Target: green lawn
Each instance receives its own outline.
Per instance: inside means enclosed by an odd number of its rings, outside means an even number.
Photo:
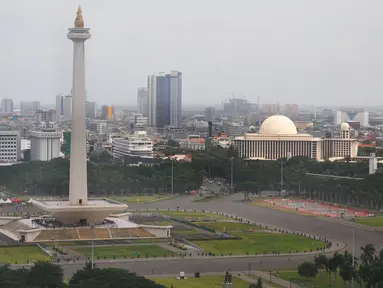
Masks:
[[[298,252],[310,251],[310,249],[317,250],[315,249],[325,247],[324,242],[290,234],[259,233],[233,233],[243,239],[237,240],[197,240],[192,242],[208,252],[216,254],[227,254],[231,253],[234,255],[244,255],[248,253],[251,254],[269,252],[275,251],[281,253],[287,253],[291,250],[293,252],[300,251]]]
[[[298,285],[300,285],[303,283],[302,287],[314,287],[315,284],[319,288],[328,288],[329,286],[329,275],[330,274],[325,271],[324,270],[320,276],[319,272],[316,278],[309,278],[307,281],[306,278],[302,278],[297,272],[293,271],[280,271],[279,274],[280,278],[289,281],[289,277],[290,278],[292,282]],[[342,279],[338,274],[335,279],[334,275],[332,275],[332,287],[344,287],[344,283]],[[360,287],[358,283],[354,283],[355,288],[356,287]]]
[[[163,257],[165,254],[170,255],[175,253],[159,246],[151,245],[132,245],[128,246],[118,246],[96,247],[94,249],[94,256],[97,257],[111,259],[114,257],[117,258],[124,258],[125,256],[128,258],[135,258],[139,255],[141,258],[146,257],[147,254],[150,257]],[[74,248],[75,251],[88,257],[91,257],[91,247],[86,247],[82,248]]]
[[[381,216],[377,217],[373,217],[357,218],[356,221],[357,223],[369,226],[376,227],[383,227],[383,217]]]
[[[39,247],[35,246],[21,246],[19,247],[0,247],[0,262],[6,262],[11,264],[15,264],[17,262],[18,264],[30,262],[35,261],[49,261],[50,257],[42,251]]]
[[[187,220],[193,220],[197,221],[204,220],[217,220],[228,219],[229,217],[212,213],[194,212],[171,211],[160,211],[161,214],[175,218],[179,218]]]
[[[169,288],[170,288],[172,284],[174,288],[221,288],[224,279],[224,275],[222,276],[203,276],[199,278],[190,278],[182,280],[179,280],[175,278],[157,278],[152,280],[159,284],[161,284]],[[249,288],[249,283],[243,280],[233,276],[233,283],[235,288]]]
[[[131,204],[138,203],[155,202],[171,198],[173,197],[170,195],[154,195],[150,196],[136,195],[130,195],[128,196],[115,196],[107,197],[107,198],[118,201],[124,203],[129,203]]]
[[[250,225],[245,223],[235,222],[199,222],[195,224],[202,226],[222,232],[225,231],[242,231],[259,230],[260,228],[256,226]]]

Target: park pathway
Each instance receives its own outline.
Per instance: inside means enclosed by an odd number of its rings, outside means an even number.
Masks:
[[[243,272],[232,272],[233,277],[241,279],[249,283],[250,284],[256,284],[258,279],[256,278],[246,276]],[[154,274],[149,276],[145,274],[145,277],[150,279],[167,278],[174,278],[179,277],[179,274]],[[270,278],[265,279],[260,276],[257,276],[261,278],[262,278],[263,286],[265,288],[274,288],[279,286],[274,285],[270,285],[269,281],[268,279]],[[204,273],[201,275],[201,279],[202,278],[206,276],[222,276],[222,282],[224,279],[224,273],[219,273],[214,272],[210,273]],[[194,274],[190,273],[185,273],[186,278],[195,278]],[[293,288],[300,288],[297,286],[291,286]],[[233,281],[234,287],[235,288],[235,278]],[[284,287],[288,288],[290,286],[282,286],[280,287]],[[273,282],[273,284],[277,284],[277,282]],[[180,282],[183,280],[179,280]],[[268,277],[267,273],[266,276]]]
[[[301,288],[301,286],[295,284],[280,278],[271,275],[271,280],[270,278],[270,274],[266,273],[262,271],[251,271],[253,272],[251,273],[257,277],[262,278],[264,283],[270,283],[270,279],[271,281],[271,283],[276,284],[282,287],[287,288]]]

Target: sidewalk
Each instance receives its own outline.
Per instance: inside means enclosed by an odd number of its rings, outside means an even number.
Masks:
[[[271,276],[271,282],[285,288],[301,288],[301,286],[295,284],[285,280],[278,278],[274,276]],[[256,276],[265,280],[264,283],[270,283],[270,275],[267,273],[260,271],[252,271],[252,274]]]
[[[256,284],[258,279],[253,278],[245,275],[244,272],[232,271],[231,272],[231,273],[234,278],[238,278],[243,280],[249,283],[250,284]],[[145,277],[150,279],[161,278],[174,278],[179,277],[179,274],[155,274],[151,275],[144,275]],[[221,272],[222,273],[212,272],[210,273],[201,273],[201,278],[208,276],[222,276],[222,280],[223,282],[224,278],[225,273]],[[260,277],[263,281],[262,280],[263,286],[265,288],[274,288],[277,286],[270,285],[268,281],[270,281]],[[194,274],[192,273],[185,273],[186,278],[194,278]],[[235,288],[235,279],[233,279],[234,286]],[[296,288],[300,288],[297,286],[292,286],[292,287]],[[289,286],[282,286],[280,287],[285,287],[289,288]]]

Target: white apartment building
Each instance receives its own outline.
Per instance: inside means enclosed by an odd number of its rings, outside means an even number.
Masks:
[[[30,139],[23,139],[25,138],[21,139],[21,151],[31,149],[31,143]]]
[[[153,141],[147,135],[146,131],[138,131],[133,134],[127,137],[121,138],[112,138],[112,145],[113,157],[120,158],[126,156],[140,156],[153,157]]]
[[[362,127],[369,127],[369,112],[366,110],[359,110],[353,111],[355,110],[349,111],[337,110],[335,114],[334,121],[334,125],[340,125],[341,123],[348,122],[359,122]]]
[[[21,101],[20,104],[20,109],[21,115],[26,116],[30,116],[35,114],[40,108],[40,102],[38,101]]]
[[[21,143],[19,133],[18,131],[0,131],[0,163],[16,163],[21,157]]]
[[[108,132],[108,124],[107,120],[92,120],[94,121],[90,123],[90,130],[94,132],[95,132],[100,135],[109,133]]]
[[[31,161],[48,161],[54,158],[60,157],[61,140],[62,134],[61,132],[51,131],[30,131],[31,149]]]
[[[1,103],[1,107],[0,112],[5,113],[12,113],[13,111],[13,100],[11,99],[2,99]]]
[[[35,121],[35,123],[44,123],[49,122],[49,123],[57,121],[56,120],[56,112],[54,109],[46,110],[40,110],[40,109],[36,111],[34,115]]]
[[[187,139],[184,139],[179,142],[180,144],[180,148],[186,149],[197,150],[205,150],[206,148],[205,143],[205,139],[201,138],[191,138]]]

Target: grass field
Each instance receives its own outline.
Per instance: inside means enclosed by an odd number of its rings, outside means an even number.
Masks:
[[[124,203],[132,203],[130,204],[138,203],[155,202],[163,200],[172,198],[174,196],[168,195],[154,195],[150,196],[136,195],[130,195],[128,196],[117,196],[107,197],[107,198],[118,201]]]
[[[216,254],[223,254],[244,255],[248,253],[250,254],[270,252],[288,253],[289,251],[296,252],[297,249],[300,252],[308,251],[325,247],[324,242],[290,234],[259,233],[233,233],[243,239],[237,240],[211,240],[207,241],[201,240],[192,241],[192,242],[208,252]]]
[[[260,228],[256,226],[250,225],[245,223],[233,222],[198,222],[196,224],[218,231],[222,232],[225,231],[242,231],[259,230]]]
[[[96,247],[94,249],[94,255],[95,257],[111,259],[114,257],[117,258],[124,258],[125,256],[128,258],[137,258],[138,254],[141,258],[147,255],[150,257],[163,257],[166,253],[169,257],[174,252],[158,246],[152,245],[131,245],[129,246],[118,246]],[[85,247],[83,248],[74,248],[73,250],[88,257],[91,257],[91,247]]]
[[[377,217],[374,217],[358,218],[356,220],[357,223],[364,225],[375,227],[383,227],[383,217],[381,216]]]
[[[167,243],[167,241],[163,239],[158,238],[146,239],[141,239],[137,238],[139,239],[133,239],[125,240],[118,243],[123,244],[145,244],[150,243],[148,244],[157,243]],[[90,243],[90,240],[79,240],[77,241],[60,241],[56,242],[44,243],[46,245],[51,247],[56,246],[62,247],[69,246],[81,246],[85,244],[84,242],[89,243]],[[102,240],[100,241],[100,245],[104,245],[108,241]],[[113,241],[109,241],[110,245],[111,245],[115,242],[112,240]],[[95,245],[98,245],[98,241],[96,239],[95,241]]]
[[[163,278],[151,279],[159,284],[161,284],[169,288],[170,288],[172,284],[174,288],[221,288],[225,276],[203,276],[199,278],[190,278],[183,280],[179,280],[175,278]],[[249,283],[243,280],[233,276],[233,283],[235,288],[248,288]]]
[[[202,220],[219,220],[228,219],[228,217],[211,213],[195,212],[191,212],[173,211],[160,211],[161,214],[175,218],[180,218],[188,220],[193,220],[197,221]]]
[[[19,247],[1,247],[0,250],[0,262],[6,262],[11,264],[15,264],[17,262],[18,264],[22,264],[27,263],[28,260],[29,262],[36,261],[49,261],[50,257],[46,254],[39,248],[36,246],[21,246]]]
[[[329,275],[330,274],[325,271],[324,270],[320,276],[319,272],[316,278],[310,278],[307,280],[299,275],[297,272],[293,271],[281,271],[280,270],[279,275],[280,278],[285,280],[290,281],[295,284],[300,285],[303,283],[302,287],[312,287],[325,288],[329,287]],[[344,283],[342,279],[339,275],[336,275],[336,279],[333,274],[332,277],[332,287],[344,287]],[[359,287],[359,283],[355,283],[355,287]]]

